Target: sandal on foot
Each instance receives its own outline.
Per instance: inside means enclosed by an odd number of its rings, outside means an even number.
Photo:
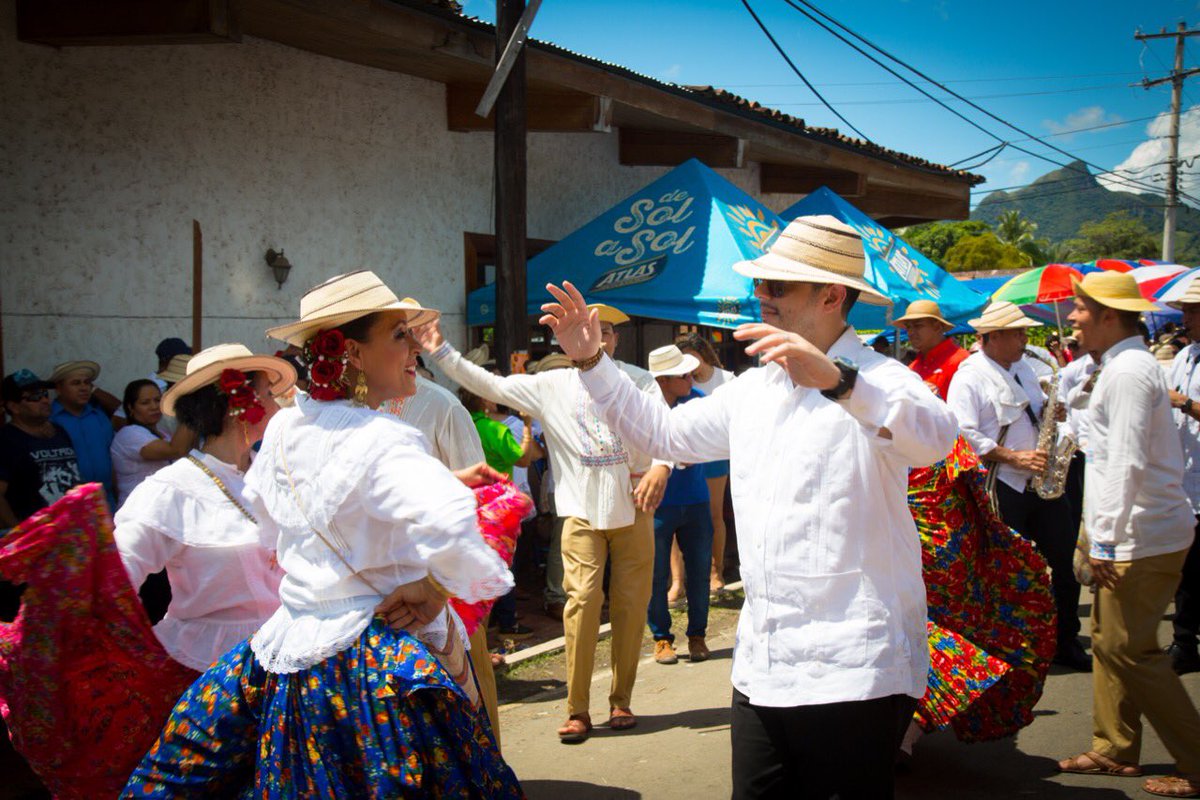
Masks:
[[[610,712],[610,718],[608,724],[609,729],[617,731],[626,730],[636,727],[637,722],[637,718],[629,708],[613,708]]]
[[[1144,773],[1139,765],[1114,760],[1093,751],[1089,751],[1068,759],[1059,761],[1057,766],[1059,771],[1064,773],[1087,774],[1099,774],[1123,777],[1139,777]]]
[[[589,714],[584,714],[571,715],[563,726],[557,730],[561,743],[571,744],[585,742],[593,728]]]
[[[1200,797],[1200,780],[1179,775],[1170,775],[1162,777],[1151,778],[1144,782],[1142,791],[1159,796],[1189,798]]]

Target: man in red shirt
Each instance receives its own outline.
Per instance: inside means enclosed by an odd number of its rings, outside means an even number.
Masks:
[[[954,325],[942,317],[939,306],[931,300],[917,300],[909,304],[904,315],[894,321],[893,325],[906,331],[911,345],[918,353],[918,357],[909,365],[927,384],[933,388],[941,399],[945,401],[951,380],[960,364],[969,354],[946,334]]]

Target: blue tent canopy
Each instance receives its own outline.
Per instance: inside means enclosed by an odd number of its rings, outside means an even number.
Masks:
[[[631,315],[725,328],[760,319],[751,280],[732,271],[734,262],[759,257],[782,229],[782,222],[774,213],[696,159],[691,159],[616,205],[529,261],[527,276],[527,314],[540,315],[540,305],[550,299],[543,286],[549,282],[572,281],[590,302],[608,303]],[[469,294],[467,316],[468,325],[492,324],[495,318],[495,286],[491,283]]]
[[[880,329],[890,324],[891,319],[901,316],[911,301],[924,299],[936,301],[946,319],[959,324],[977,316],[988,301],[988,296],[973,290],[943,270],[918,251],[826,187],[821,187],[782,213],[783,220],[791,220],[804,215],[829,214],[856,229],[862,235],[867,256],[865,280],[895,302],[891,317],[885,308],[858,302],[852,310],[850,321],[857,328],[867,330]]]

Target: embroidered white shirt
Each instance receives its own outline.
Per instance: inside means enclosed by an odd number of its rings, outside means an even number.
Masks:
[[[1171,413],[1165,373],[1138,335],[1119,342],[1102,355],[1100,373],[1090,400],[1090,449],[1087,455],[1084,510],[1093,558],[1124,561],[1176,552],[1190,547],[1194,534],[1195,518],[1182,486],[1183,452]]]
[[[279,606],[278,590],[282,574],[269,552],[260,545],[258,527],[248,520],[201,469],[184,458],[147,477],[133,490],[114,518],[116,546],[134,588],[140,587],[148,575],[166,568],[173,595],[166,615],[154,628],[157,637],[171,658],[200,672],[235,645],[252,634]],[[194,449],[191,455],[201,460],[225,485],[234,498],[248,511],[251,503],[244,497],[243,476],[235,467]]]
[[[557,516],[582,518],[598,529],[613,529],[633,525],[632,475],[643,474],[652,465],[652,459],[642,451],[627,448],[625,443],[598,415],[591,397],[580,382],[578,369],[559,369],[531,375],[497,376],[467,361],[446,342],[433,356],[447,375],[473,393],[529,414],[542,422],[554,472],[554,497]],[[656,381],[648,372],[632,365],[621,364],[619,368],[630,375],[641,391],[666,407]]]
[[[1183,487],[1191,503],[1194,514],[1200,517],[1200,422],[1185,414],[1182,409],[1173,409],[1173,415],[1183,450],[1184,460]],[[1200,343],[1193,343],[1181,351],[1172,362],[1168,383],[1170,387],[1192,398],[1194,402],[1200,404]]]
[[[260,521],[263,545],[276,553],[285,574],[279,590],[282,605],[252,639],[251,646],[260,663],[270,672],[285,673],[307,668],[349,647],[369,624],[376,604],[396,587],[431,574],[454,595],[470,603],[506,594],[514,582],[502,560],[478,533],[475,496],[442,463],[429,454],[428,444],[418,430],[388,414],[353,406],[347,401],[317,402],[301,392],[294,407],[278,412],[269,423],[259,455],[246,476],[246,495]],[[419,632],[422,639],[440,647],[447,641],[444,615]]]
[[[731,682],[756,705],[783,707],[863,700],[901,693],[916,697],[924,694],[929,663],[920,543],[907,502],[908,469],[944,458],[958,433],[951,411],[908,368],[863,346],[850,327],[828,353],[854,361],[860,370],[852,395],[843,403],[832,402],[815,390],[795,386],[782,368],[774,365],[748,370],[709,396],[670,408],[646,398],[607,358],[581,377],[608,421],[629,442],[663,458],[688,464],[730,459],[733,502],[738,522],[738,546],[746,596],[738,627]]]
[[[470,415],[454,393],[443,387],[418,375],[416,393],[412,397],[386,401],[379,410],[394,414],[423,433],[431,447],[431,454],[451,470],[463,469],[484,461],[484,455],[479,435]]]

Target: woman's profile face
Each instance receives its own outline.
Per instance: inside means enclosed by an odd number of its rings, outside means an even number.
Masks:
[[[372,324],[366,341],[356,342],[358,360],[365,375],[370,395],[378,401],[411,396],[416,393],[416,367],[421,348],[409,331],[406,312],[402,311],[381,312]]]
[[[146,426],[153,427],[162,419],[161,402],[161,391],[155,385],[148,385],[141,388],[133,405],[132,411],[133,421]]]

